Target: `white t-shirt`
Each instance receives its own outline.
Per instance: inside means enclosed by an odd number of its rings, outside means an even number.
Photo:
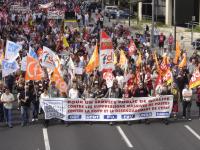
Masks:
[[[6,109],[12,109],[13,105],[12,102],[14,101],[14,97],[12,93],[9,93],[8,95],[4,93],[3,93],[1,97],[1,101],[4,102],[4,104],[3,104]],[[9,103],[5,103],[6,102],[11,102]]]
[[[43,105],[44,99],[50,98],[49,95],[47,95],[43,93],[40,95],[40,107],[44,106]]]
[[[74,99],[79,98],[78,94],[78,90],[76,89],[71,88],[69,91],[69,98]]]
[[[85,14],[85,20],[89,20],[89,15],[87,14]]]
[[[116,76],[116,80],[118,81],[118,84],[120,88],[123,88],[124,81],[124,77],[122,76]]]
[[[183,96],[183,100],[188,101],[190,101],[192,96],[192,90],[190,89],[183,89],[182,94]]]

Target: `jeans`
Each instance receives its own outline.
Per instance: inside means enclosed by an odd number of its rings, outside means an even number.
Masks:
[[[183,117],[186,117],[186,109],[187,111],[187,117],[190,118],[191,118],[190,112],[191,114],[191,108],[192,102],[190,101],[184,101],[184,99],[182,103],[183,107]]]
[[[10,128],[11,126],[12,128],[12,109],[6,109],[4,106],[4,117],[6,121],[6,122]]]
[[[25,106],[21,106],[21,116],[22,124],[24,125],[28,123],[29,121],[29,107]]]
[[[33,104],[32,116],[33,114],[33,119],[37,119],[38,118],[39,108],[39,101],[35,102]]]
[[[3,105],[4,104],[0,103],[0,122],[3,122],[4,120],[4,116]]]

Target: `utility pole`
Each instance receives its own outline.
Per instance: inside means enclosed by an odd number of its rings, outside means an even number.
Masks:
[[[104,5],[104,0],[101,0],[102,4],[101,2],[102,11],[103,11]]]
[[[191,43],[193,43],[193,33],[194,27],[194,23],[196,19],[195,20],[195,16],[192,16],[192,23],[191,21],[192,25],[191,36]]]
[[[130,24],[131,12],[131,0],[129,0],[129,28],[130,26],[131,22]]]
[[[151,37],[151,48],[154,48],[154,27],[155,23],[154,25],[155,18],[154,20],[155,6],[155,0],[152,0],[152,24]]]
[[[173,9],[174,13],[174,51],[176,48],[176,0],[174,0],[174,9],[173,7],[174,11]]]

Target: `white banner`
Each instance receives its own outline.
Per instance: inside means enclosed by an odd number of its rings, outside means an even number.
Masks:
[[[10,11],[13,12],[19,12],[26,13],[31,12],[30,7],[28,6],[12,5],[11,4]]]
[[[45,99],[41,101],[41,105],[45,113],[45,118],[48,119],[56,118],[61,119],[67,121],[121,121],[136,120],[152,118],[169,118],[172,110],[173,102],[173,95],[166,95],[168,96],[150,97],[144,97],[128,99],[110,99],[106,98],[102,99],[85,99],[87,100],[79,99],[54,98],[49,99]]]
[[[50,19],[64,19],[65,13],[66,12],[58,10],[56,11],[48,11],[47,18]]]
[[[38,4],[40,9],[47,9],[54,6],[54,3],[52,2],[48,2],[50,3],[42,4]]]

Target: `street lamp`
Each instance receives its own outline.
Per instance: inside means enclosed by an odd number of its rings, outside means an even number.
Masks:
[[[173,7],[174,15],[174,49],[176,49],[176,0],[174,0],[174,9]]]
[[[155,0],[152,0],[152,24],[151,37],[151,48],[154,48],[154,27],[155,23],[154,25],[155,18],[154,20],[155,6]]]

